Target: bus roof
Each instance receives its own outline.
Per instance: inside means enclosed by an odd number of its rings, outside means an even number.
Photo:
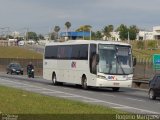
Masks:
[[[110,44],[121,45],[132,46],[130,44],[126,43],[113,41],[109,41],[95,40],[69,40],[65,42],[51,42],[46,44],[46,46],[57,45],[65,45],[80,44],[92,44],[90,43],[94,44],[92,43],[97,44]]]

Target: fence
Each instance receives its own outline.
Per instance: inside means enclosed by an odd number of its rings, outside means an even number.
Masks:
[[[17,42],[13,41],[4,40],[0,40],[0,46],[17,46]]]
[[[137,60],[137,64],[134,68],[134,80],[147,80],[152,78],[155,73],[160,73],[160,70],[155,70],[153,67],[153,65],[150,59],[139,59]],[[6,70],[7,65],[12,62],[17,62],[21,64],[21,65],[24,69],[24,73],[26,73],[26,68],[29,62],[32,62],[35,67],[35,74],[37,75],[41,75],[42,77],[43,69],[43,60],[41,59],[31,59],[9,58],[0,58],[0,72],[5,72]]]
[[[6,67],[10,64],[8,63],[15,62],[22,64],[21,65],[24,69],[24,74],[26,74],[26,72],[27,66],[29,62],[32,62],[35,68],[35,75],[40,76],[42,76],[43,72],[43,60],[41,59],[26,59],[12,58],[0,58],[0,72],[6,72]]]
[[[139,58],[137,62],[137,64],[134,69],[134,79],[137,80],[146,80],[150,79],[155,75],[153,74],[160,73],[160,70],[155,69],[154,67],[151,59],[147,59],[141,58],[142,59]]]

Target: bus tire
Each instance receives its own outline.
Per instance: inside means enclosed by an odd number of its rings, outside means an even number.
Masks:
[[[57,81],[56,76],[54,73],[52,76],[52,81],[53,85],[57,85]]]
[[[115,92],[119,91],[120,88],[118,87],[114,87],[111,89]]]
[[[89,89],[88,88],[87,83],[87,79],[84,75],[82,78],[82,88],[85,90]]]

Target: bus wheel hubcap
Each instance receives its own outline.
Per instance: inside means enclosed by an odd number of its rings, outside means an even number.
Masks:
[[[56,82],[56,77],[54,75],[53,80],[54,85]]]
[[[87,87],[87,82],[85,78],[83,81],[83,88],[86,89]]]

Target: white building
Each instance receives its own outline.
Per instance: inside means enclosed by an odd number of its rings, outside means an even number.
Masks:
[[[155,26],[154,28],[153,26],[153,31],[139,31],[139,33],[137,35],[137,40],[160,40],[160,26]],[[119,32],[111,32],[111,39],[117,41],[121,41],[119,34]],[[103,39],[106,39],[105,35]]]
[[[119,32],[112,32],[110,33],[112,37],[111,36],[112,40],[117,41],[121,41],[119,34]]]
[[[153,31],[152,32],[148,31],[139,31],[139,33],[137,35],[137,40],[160,40],[160,26],[155,26],[154,28],[153,26]]]
[[[13,31],[11,35],[15,38],[20,36],[20,33],[16,31],[14,31],[14,33]]]
[[[157,26],[153,27],[153,38],[156,40],[160,40],[160,26]]]
[[[153,40],[154,39],[153,36],[153,32],[145,31],[139,31],[139,33],[137,35],[137,40]]]
[[[110,32],[111,37],[107,38],[105,35],[103,38],[103,40],[110,40],[117,41],[121,41],[119,34],[119,32]],[[103,35],[103,34],[102,33],[102,35]]]

